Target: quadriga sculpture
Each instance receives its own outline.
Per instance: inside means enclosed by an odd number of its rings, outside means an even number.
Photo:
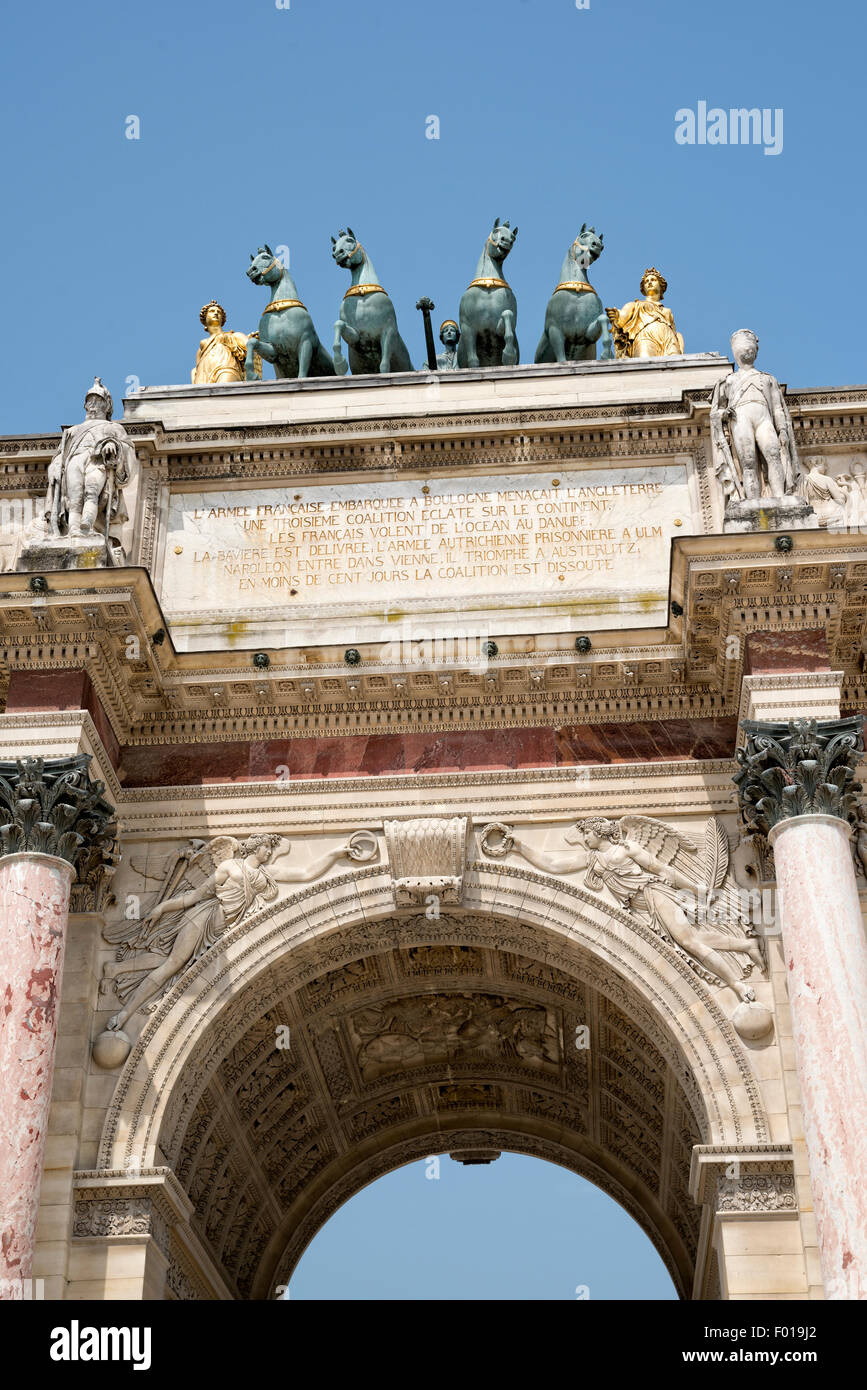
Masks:
[[[334,331],[333,364],[337,375],[344,375],[350,366],[354,375],[366,373],[381,374],[413,370],[409,353],[399,334],[394,306],[387,293],[379,283],[375,270],[364,248],[358,241],[350,227],[331,238],[332,254],[337,264],[351,271],[351,284],[344,297]],[[347,343],[349,360],[348,366],[342,352],[341,339]]]
[[[614,356],[608,317],[600,299],[585,277],[589,267],[603,251],[603,236],[585,223],[567,251],[561,270],[559,281],[548,302],[544,330],[535,354],[536,363],[596,360],[596,343],[601,338],[603,361]]]
[[[460,338],[458,346],[458,363],[459,367],[512,366],[519,362],[519,347],[516,335],[517,303],[514,293],[502,275],[503,263],[513,246],[519,228],[511,228],[508,220],[501,224],[498,217],[483,247],[474,278],[461,297],[459,312]]]
[[[252,259],[246,275],[257,285],[267,285],[271,291],[271,297],[260,319],[258,333],[248,337],[245,367],[246,380],[251,381],[257,377],[254,360],[255,353],[273,364],[276,377],[281,379],[333,375],[334,368],[318,337],[309,312],[299,299],[295,283],[287,269],[266,243]]]

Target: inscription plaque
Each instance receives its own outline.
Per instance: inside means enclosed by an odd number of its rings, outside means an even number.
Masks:
[[[175,494],[171,497],[163,586],[163,608],[187,645],[201,646],[221,637],[247,646],[263,640],[278,645],[388,639],[399,621],[414,618],[476,627],[480,633],[562,630],[575,620],[592,627],[595,617],[625,628],[664,621],[671,535],[693,530],[685,469],[677,464],[650,468],[569,470],[556,473],[336,485]]]

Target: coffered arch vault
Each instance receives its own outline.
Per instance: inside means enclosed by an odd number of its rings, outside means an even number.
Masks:
[[[660,1251],[681,1294],[691,1294],[702,1212],[689,1195],[690,1162],[695,1144],[750,1145],[768,1141],[767,1123],[747,1053],[713,994],[681,955],[643,923],[582,889],[533,871],[479,861],[470,873],[463,906],[432,920],[418,910],[396,913],[388,879],[379,866],[338,876],[283,899],[238,928],[190,968],[149,1020],[119,1079],[101,1140],[102,1171],[168,1166],[193,1204],[190,1223],[233,1297],[264,1298],[287,1279],[306,1245],[338,1206],[382,1173],[430,1153],[505,1148],[558,1162],[602,1186],[635,1217]]]

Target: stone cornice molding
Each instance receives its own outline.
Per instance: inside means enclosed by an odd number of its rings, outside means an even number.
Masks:
[[[34,600],[26,574],[4,574],[0,583],[0,651],[14,677],[24,670],[85,669],[120,744],[220,742],[379,732],[401,734],[413,728],[478,729],[736,717],[741,697],[744,638],[752,631],[784,632],[824,626],[833,668],[844,672],[843,701],[851,707],[866,698],[867,680],[859,659],[867,641],[867,535],[798,531],[793,552],[780,554],[766,534],[682,537],[673,541],[670,595],[684,611],[666,627],[594,632],[592,654],[576,653],[574,632],[497,637],[498,654],[478,671],[454,660],[424,664],[393,660],[393,644],[361,644],[362,663],[348,670],[341,646],[270,649],[270,665],[263,674],[252,667],[252,650],[177,652],[169,636],[155,646],[152,634],[169,628],[145,569],[92,571],[85,584],[78,572],[52,573],[48,593]]]
[[[745,693],[755,690],[779,690],[795,688],[809,690],[842,683],[844,672],[830,669],[810,672],[792,672],[770,673],[747,676],[743,677],[742,688]]]
[[[78,1170],[74,1174],[73,1180],[76,1199],[88,1202],[117,1197],[134,1198],[148,1197],[156,1203],[169,1222],[188,1220],[193,1210],[192,1203],[169,1166],[143,1168]]]
[[[57,744],[56,756],[68,755],[70,740],[63,731],[76,732],[76,751],[88,753],[96,765],[101,779],[105,782],[109,798],[116,806],[122,795],[121,785],[91,716],[87,710],[38,711],[0,715],[0,751],[34,749],[34,757],[39,753],[52,755],[52,747]],[[13,738],[9,738],[9,731],[22,731]],[[27,737],[27,731],[32,731],[33,737]],[[55,735],[49,734],[49,730],[56,731]]]
[[[247,446],[245,464],[255,463],[255,446],[260,443],[304,444],[328,438],[361,437],[361,449],[368,447],[364,437],[378,432],[386,437],[413,432],[422,435],[451,426],[463,430],[519,425],[541,427],[539,433],[560,433],[565,420],[586,434],[595,422],[644,421],[643,440],[666,428],[667,420],[704,421],[709,409],[710,389],[686,388],[680,401],[642,402],[620,405],[574,405],[545,410],[496,410],[484,413],[465,413],[454,417],[419,415],[401,420],[386,415],[371,419],[334,419],[310,424],[222,425],[202,429],[164,430],[159,423],[125,418],[123,423],[143,462],[154,455],[189,452],[189,445],[202,444],[211,448]],[[830,388],[786,389],[799,445],[805,448],[863,441],[867,414],[867,388],[855,385]],[[0,436],[0,492],[15,492],[44,481],[44,468],[61,443],[59,431],[34,434]],[[317,471],[310,450],[297,460],[309,471]],[[429,385],[436,378],[418,373],[419,381]],[[257,384],[247,383],[243,393],[257,390]],[[174,387],[173,392],[191,393],[189,387]],[[355,390],[350,377],[340,383]],[[314,382],[305,382],[302,388],[309,393]],[[555,459],[553,440],[547,458]],[[263,383],[264,389],[274,391],[273,383]],[[545,367],[542,373],[550,375],[551,367]],[[592,369],[598,375],[601,363]]]
[[[179,1267],[193,1286],[195,1296],[202,1299],[234,1299],[237,1293],[228,1287],[204,1245],[190,1225],[193,1205],[171,1167],[161,1166],[144,1168],[79,1170],[73,1174],[74,1208],[72,1235],[74,1240],[124,1244],[148,1237],[153,1239],[170,1265]]]
[[[786,713],[794,718],[819,717],[827,711],[828,704],[836,705],[834,714],[839,715],[839,694],[846,674],[841,670],[835,671],[829,670],[807,672],[784,672],[744,676],[741,689],[741,697],[738,713],[738,747],[744,746],[746,735],[744,726],[757,702],[755,697],[771,692],[785,692]]]

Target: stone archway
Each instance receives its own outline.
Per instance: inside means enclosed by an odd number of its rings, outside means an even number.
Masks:
[[[475,863],[462,907],[434,920],[419,912],[395,912],[389,881],[379,866],[336,877],[278,902],[230,935],[186,973],[147,1024],[118,1081],[102,1137],[99,1169],[79,1177],[84,1202],[138,1181],[142,1194],[157,1178],[176,1194],[164,1209],[162,1249],[172,1296],[267,1298],[287,1278],[308,1242],[338,1206],[375,1177],[424,1154],[492,1146],[549,1158],[601,1185],[633,1215],[658,1248],[682,1297],[715,1297],[717,1273],[707,1218],[690,1187],[696,1153],[769,1151],[767,1123],[747,1053],[710,989],[681,955],[637,919],[545,874]],[[277,1047],[281,1029],[289,1029],[290,1048]]]

